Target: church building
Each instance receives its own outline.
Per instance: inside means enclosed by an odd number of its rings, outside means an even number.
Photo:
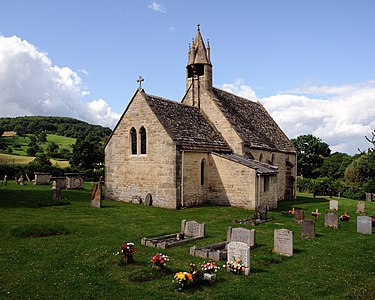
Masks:
[[[186,92],[180,103],[149,94],[140,86],[136,91],[105,146],[105,171],[106,199],[111,199],[128,202],[137,202],[152,198],[152,205],[162,207],[175,209],[208,203],[216,205],[230,205],[252,210],[264,207],[276,208],[279,200],[295,198],[296,160],[296,150],[288,138],[261,104],[213,87],[212,68],[209,43],[205,45],[198,25],[196,37],[188,52],[188,63],[186,69]]]

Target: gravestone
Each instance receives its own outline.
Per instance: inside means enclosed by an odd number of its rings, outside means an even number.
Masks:
[[[255,229],[251,229],[241,228],[236,228],[228,227],[227,234],[227,241],[230,242],[241,242],[246,244],[251,247],[254,247],[256,243],[256,233]]]
[[[69,189],[84,189],[84,177],[83,179],[84,174],[80,173],[65,173],[66,179],[66,188]]]
[[[338,228],[338,213],[336,212],[329,212],[325,213],[325,221],[324,226],[330,228]]]
[[[147,206],[152,206],[152,195],[149,193],[148,193],[145,198],[145,203],[143,203]]]
[[[50,173],[40,172],[34,172],[34,176],[35,176],[34,180],[34,184],[37,185],[41,185],[50,184],[50,180],[51,176]]]
[[[357,216],[357,231],[358,233],[367,234],[372,234],[372,218],[368,216]]]
[[[17,186],[18,184],[18,179],[19,178],[15,177],[15,182]]]
[[[364,213],[365,211],[365,202],[361,201],[360,201],[358,202],[357,203],[357,214]]]
[[[66,189],[66,177],[62,177],[62,176],[60,177],[50,177],[50,180],[54,182],[55,182],[56,186],[56,188],[61,189],[59,190]]]
[[[59,199],[60,201],[62,197],[61,196],[61,189],[58,188],[56,182],[57,181],[53,181],[52,186],[52,199],[58,201]]]
[[[18,185],[22,185],[23,187],[24,183],[23,175],[21,175],[18,180]]]
[[[95,208],[101,208],[102,206],[102,200],[103,196],[102,191],[102,184],[101,182],[102,178],[101,176],[98,182],[93,184],[91,196],[91,206]]]
[[[7,175],[4,175],[4,180],[3,181],[5,187],[7,184]]]
[[[247,244],[240,242],[230,242],[228,245],[228,261],[235,261],[239,259],[241,261],[245,268],[245,275],[248,275],[250,272],[250,248]]]
[[[25,175],[28,181],[31,181],[27,173]]]
[[[278,254],[288,256],[292,256],[293,254],[293,232],[289,230],[285,229],[275,229],[274,232],[274,252]]]
[[[199,223],[195,221],[190,221],[182,220],[181,227],[181,233],[182,233],[187,237],[205,237],[206,233],[205,232],[205,224],[203,223]]]
[[[337,212],[338,208],[338,201],[336,200],[330,200],[329,205],[329,210],[336,210]]]
[[[375,193],[365,193],[366,195],[366,201],[373,202],[371,201],[375,201]]]
[[[315,227],[315,221],[313,220],[308,220],[304,219],[306,220],[302,220],[301,232],[301,236],[302,238],[307,237],[314,237],[316,236]]]
[[[301,224],[302,220],[305,219],[305,209],[296,209],[298,208],[294,209],[294,223],[297,224]]]

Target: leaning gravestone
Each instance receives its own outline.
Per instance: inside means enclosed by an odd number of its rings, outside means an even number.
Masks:
[[[61,190],[58,186],[56,182],[57,181],[53,181],[52,186],[52,199],[58,201],[59,199],[60,201],[62,197],[61,196]]]
[[[329,209],[332,210],[336,210],[337,212],[338,208],[338,201],[336,200],[330,200],[329,205]]]
[[[301,236],[302,238],[307,237],[314,237],[316,236],[315,229],[315,221],[313,220],[308,220],[304,219],[306,220],[302,220],[301,232]]]
[[[293,232],[289,230],[285,229],[275,229],[274,232],[274,252],[278,254],[288,256],[292,256],[293,254]]]
[[[255,229],[251,229],[241,228],[242,227],[236,228],[228,227],[227,234],[227,241],[230,242],[241,242],[246,244],[251,247],[254,247],[256,243],[256,233]]]
[[[149,193],[148,193],[145,198],[145,200],[144,204],[147,206],[152,206],[152,195]]]
[[[248,275],[250,272],[250,248],[247,244],[240,242],[230,242],[228,245],[228,261],[233,261],[240,260],[245,268],[245,275]]]
[[[357,214],[364,213],[365,211],[365,202],[361,201],[360,201],[358,202],[357,203]]]
[[[336,212],[329,212],[325,213],[325,221],[324,226],[330,228],[338,228],[338,213]]]
[[[4,181],[3,182],[5,187],[7,184],[7,175],[4,175]]]
[[[357,231],[358,233],[367,234],[372,234],[372,218],[368,216],[357,216]]]
[[[302,220],[305,219],[305,209],[295,209],[294,212],[294,223],[297,224],[301,224]]]
[[[101,208],[102,206],[102,185],[101,181],[102,179],[101,176],[98,182],[93,184],[91,196],[91,206],[95,208]]]

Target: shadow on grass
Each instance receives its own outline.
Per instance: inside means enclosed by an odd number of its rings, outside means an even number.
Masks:
[[[292,207],[296,207],[301,204],[314,203],[322,203],[330,201],[325,198],[321,197],[315,198],[304,196],[298,196],[296,200],[292,200],[282,201],[278,202],[278,207],[274,210],[277,211],[281,211],[290,209]]]
[[[52,191],[41,191],[35,190],[37,191],[23,190],[0,190],[0,207],[5,208],[38,208],[42,207],[55,206],[68,205],[71,203],[66,200],[61,200],[57,201],[52,199]]]

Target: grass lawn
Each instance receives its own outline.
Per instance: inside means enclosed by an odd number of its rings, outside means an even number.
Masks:
[[[297,201],[280,202],[279,209],[268,213],[275,220],[255,226],[234,224],[232,220],[250,218],[255,212],[237,208],[208,206],[185,209],[177,211],[104,200],[102,209],[90,208],[91,184],[86,184],[86,190],[74,191],[62,191],[64,200],[58,204],[51,201],[51,187],[28,185],[21,187],[10,181],[8,186],[0,186],[0,299],[201,299],[375,299],[375,235],[364,235],[356,233],[356,200],[339,199],[339,214],[346,212],[353,218],[347,223],[339,222],[339,229],[323,228],[323,216],[318,217],[316,225],[318,236],[313,239],[300,239],[300,226],[293,223],[293,216],[280,213],[292,207],[305,208],[310,219],[310,212],[318,208],[320,212],[328,211],[329,199],[321,198],[313,199],[310,195],[300,194]],[[146,262],[159,250],[141,245],[140,238],[179,232],[181,219],[194,220],[206,223],[207,238],[194,245],[208,245],[226,240],[226,226],[234,226],[257,229],[257,247],[251,251],[251,272],[249,276],[230,274],[220,270],[216,281],[182,293],[177,292],[173,277],[176,271],[189,271],[188,262],[200,263],[204,260],[189,255],[189,244],[160,251],[172,257],[168,265],[170,272],[159,273],[152,270]],[[294,255],[289,258],[273,254],[273,229],[286,228],[294,232]],[[138,248],[133,265],[121,265],[115,253],[124,242],[134,242]],[[23,237],[25,231],[38,230],[43,227],[43,233],[50,229],[51,236],[35,237]],[[375,215],[375,203],[366,202],[366,215]]]

